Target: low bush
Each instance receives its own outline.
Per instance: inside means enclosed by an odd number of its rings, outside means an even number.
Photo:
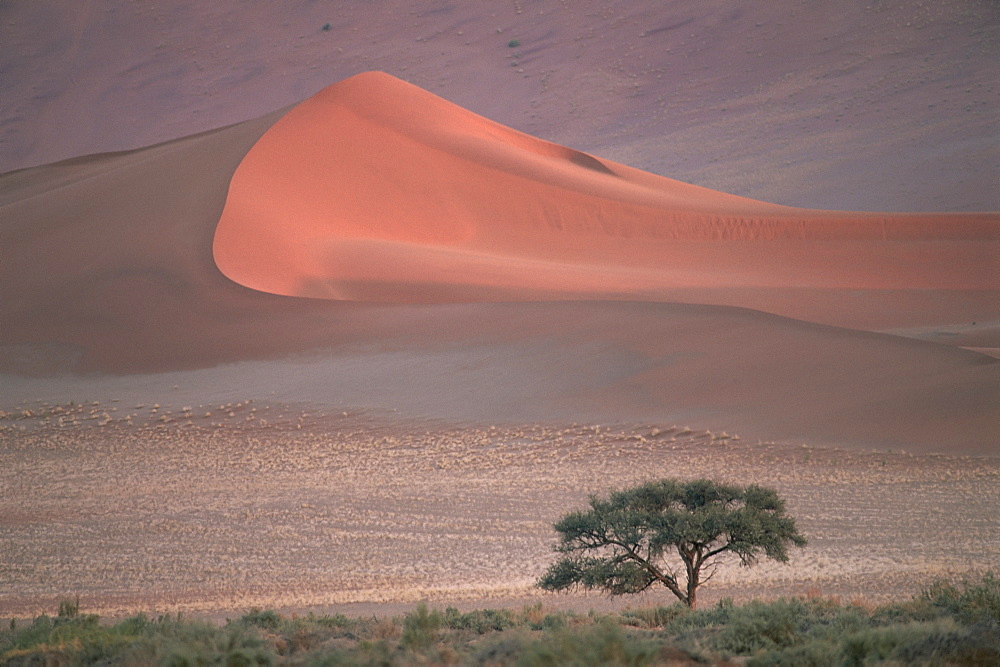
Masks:
[[[461,612],[451,607],[442,612],[422,604],[405,616],[394,618],[349,618],[342,615],[286,617],[269,610],[255,609],[222,625],[168,615],[153,619],[141,614],[114,624],[102,624],[98,616],[82,613],[76,601],[62,603],[58,616],[41,615],[29,623],[10,623],[10,629],[0,630],[0,665],[141,664],[207,664],[262,665],[278,663],[321,665],[385,664],[658,664],[669,662],[738,660],[753,665],[893,664],[1000,664],[1000,623],[997,619],[1000,580],[992,573],[975,582],[935,583],[913,599],[872,609],[821,598],[753,601],[739,606],[726,599],[710,608],[693,610],[681,604],[608,614],[549,611],[537,604],[518,611],[490,609]]]
[[[596,624],[586,627],[561,629],[536,640],[524,648],[518,659],[521,664],[536,665],[652,665],[661,647],[661,643],[637,636],[629,636],[615,620],[606,618]]]
[[[718,651],[738,655],[751,655],[759,652],[793,645],[799,635],[797,621],[808,612],[805,605],[797,600],[783,600],[770,604],[754,601],[740,607],[734,608],[722,628],[713,638],[711,645]]]
[[[502,632],[515,626],[514,614],[509,610],[504,609],[498,610],[490,609],[473,611],[464,614],[452,607],[448,607],[445,612],[445,622],[448,628],[455,630],[470,630],[480,635],[489,632]]]
[[[425,603],[420,603],[412,614],[407,615],[404,621],[402,636],[402,647],[413,650],[423,650],[428,648],[438,640],[440,628],[444,625],[444,616],[439,610],[429,610]]]
[[[652,608],[632,610],[627,610],[621,613],[622,620],[623,624],[639,627],[648,628],[662,628],[670,623],[679,616],[683,615],[688,609],[681,605],[673,605],[671,606],[663,606]]]

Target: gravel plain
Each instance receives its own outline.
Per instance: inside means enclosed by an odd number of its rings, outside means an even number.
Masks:
[[[690,430],[682,425],[489,425],[418,421],[365,412],[313,413],[299,406],[247,402],[169,410],[147,405],[38,405],[2,415],[0,429],[0,618],[53,613],[62,599],[79,595],[83,610],[113,617],[136,613],[182,612],[220,618],[258,607],[290,612],[397,613],[420,601],[466,608],[535,604],[584,610],[672,603],[666,590],[626,599],[543,593],[532,585],[554,557],[552,523],[564,513],[584,506],[589,495],[661,477],[707,477],[735,483],[760,483],[778,489],[810,543],[786,565],[766,562],[749,571],[727,562],[701,593],[703,604],[731,598],[826,595],[873,604],[912,595],[937,577],[957,579],[1000,568],[1000,459],[883,451],[851,451],[742,440],[737,435]]]

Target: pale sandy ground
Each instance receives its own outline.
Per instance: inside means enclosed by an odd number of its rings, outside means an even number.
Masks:
[[[968,349],[999,346],[1000,214],[844,214],[776,207],[658,177],[541,141],[497,125],[383,73],[342,81],[277,121],[279,115],[133,152],[92,157],[0,175],[0,248],[9,249],[0,268],[0,410],[37,398],[59,402],[127,397],[165,403],[172,384],[191,395],[174,408],[238,390],[246,397],[351,405],[424,417],[533,423],[539,420],[617,421],[676,420],[766,439],[789,439],[835,447],[900,447],[952,454],[995,454],[1000,402],[1000,362]],[[362,301],[298,298],[265,293],[315,294],[303,282]],[[370,151],[331,152],[357,134],[369,137]],[[293,148],[261,162],[261,149],[287,145]],[[343,245],[364,251],[344,265]],[[923,341],[878,332],[907,329]],[[305,191],[278,186],[308,182]]]
[[[181,611],[221,618],[261,606],[291,612],[398,613],[423,600],[465,608],[533,604],[587,610],[672,603],[664,591],[610,602],[605,597],[544,594],[531,586],[552,559],[553,521],[566,511],[584,506],[588,494],[665,476],[767,484],[779,490],[810,544],[786,565],[767,563],[749,571],[730,565],[702,590],[704,605],[719,599],[821,594],[873,603],[909,596],[937,577],[958,577],[1000,567],[1000,459],[827,449],[743,441],[733,434],[686,430],[683,425],[559,425],[490,426],[396,419],[364,413],[310,414],[295,406],[242,402],[164,413],[149,406],[122,405],[120,411],[136,415],[134,426],[101,416],[113,406],[49,406],[50,415],[7,415],[0,440],[0,617],[52,613],[64,597],[79,594],[84,610],[109,615]],[[100,425],[59,428],[42,422],[69,415]]]

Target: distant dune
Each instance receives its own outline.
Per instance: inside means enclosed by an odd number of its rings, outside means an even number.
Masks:
[[[990,0],[939,0],[917,3],[900,0],[836,4],[791,0],[751,3],[722,0],[635,2],[540,0],[489,3],[392,0],[339,3],[293,0],[279,2],[164,0],[122,3],[115,0],[48,0],[44,2],[0,2],[0,71],[4,72],[0,109],[0,172],[89,154],[134,149],[243,121],[297,103],[333,83],[363,71],[383,70],[505,125],[548,140],[672,178],[765,201],[818,208],[889,211],[999,211],[997,110],[1000,80],[1000,4]]]
[[[688,423],[759,438],[792,438],[816,444],[993,454],[1000,415],[1000,362],[986,353],[998,347],[998,214],[872,214],[827,212],[775,206],[673,181],[528,136],[496,124],[388,75],[369,72],[334,85],[289,111],[136,151],[88,157],[0,175],[0,247],[7,249],[0,267],[0,403],[12,406],[30,397],[64,401],[82,395],[150,396],[196,404],[221,395],[398,412],[413,417],[470,420]]]
[[[671,290],[709,288],[848,290],[949,290],[982,294],[980,321],[995,313],[1000,263],[1000,216],[993,214],[871,214],[824,212],[765,204],[660,177],[527,136],[476,115],[387,74],[367,72],[330,87],[290,111],[253,146],[235,174],[214,242],[214,258],[225,275],[246,286],[278,294],[352,300],[414,302],[606,297],[672,300]]]

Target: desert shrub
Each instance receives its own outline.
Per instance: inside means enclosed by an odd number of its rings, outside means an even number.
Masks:
[[[1000,577],[989,571],[977,584],[964,579],[960,585],[955,585],[945,581],[938,581],[922,592],[919,599],[928,603],[933,607],[951,616],[962,623],[969,624],[985,621],[991,621],[1000,625]]]
[[[297,664],[565,664],[658,664],[698,660],[715,663],[730,656],[754,665],[870,664],[885,661],[896,664],[1000,664],[1000,624],[996,620],[998,578],[989,574],[979,582],[937,583],[909,601],[872,609],[822,598],[758,601],[737,605],[726,599],[711,607],[697,611],[682,604],[608,614],[546,611],[540,603],[517,611],[489,609],[462,613],[452,607],[441,613],[422,604],[407,616],[388,619],[324,616],[284,617],[272,611],[253,610],[224,626],[167,615],[154,619],[140,614],[110,626],[101,624],[97,616],[81,613],[77,604],[61,605],[61,614],[0,628],[0,665],[127,664],[213,664],[258,665],[281,661]]]
[[[666,634],[679,634],[698,629],[721,625],[727,622],[734,606],[728,600],[722,600],[717,604],[707,609],[694,610],[683,606],[673,617],[669,619],[663,627]]]
[[[824,638],[841,637],[851,633],[860,631],[871,625],[871,618],[860,609],[856,607],[850,607],[837,610],[828,623],[821,626],[824,631],[814,630],[811,636]]]
[[[325,615],[321,616],[316,616],[310,613],[307,619],[312,622],[322,627],[348,629],[358,624],[353,620],[342,614]]]
[[[399,661],[394,660],[394,652],[388,641],[383,639],[373,642],[364,641],[359,644],[358,649],[348,655],[348,660],[341,664],[360,665],[390,665],[395,664]]]
[[[543,617],[539,626],[537,629],[545,631],[551,630],[555,630],[569,626],[573,616],[561,613],[553,613],[551,614],[547,614]]]
[[[436,642],[439,636],[439,632],[444,623],[444,616],[440,611],[428,609],[426,604],[420,602],[414,612],[406,616],[404,620],[402,638],[402,645],[406,648],[413,650],[423,650],[428,648]]]
[[[265,636],[274,646],[275,651],[281,656],[288,656],[306,653],[320,647],[326,642],[342,639],[350,641],[359,639],[356,632],[363,623],[362,621],[349,619],[342,614],[318,616],[310,613],[308,616],[287,618],[275,615],[276,623],[265,617],[265,621],[271,629],[264,628]]]
[[[0,641],[0,661],[4,664],[68,664],[74,656],[88,656],[92,659],[83,662],[92,662],[115,655],[135,637],[124,636],[111,629],[99,625],[97,615],[80,615],[77,610],[72,613],[65,613],[65,609],[61,607],[63,614],[54,618],[44,615],[39,616],[29,625],[14,631]]]
[[[518,660],[518,664],[535,665],[638,665],[651,664],[655,661],[660,648],[659,644],[648,639],[627,635],[620,625],[611,619],[603,619],[598,624],[576,628],[565,628],[548,633],[525,647]]]
[[[823,665],[836,664],[859,665],[885,661],[896,664],[1000,664],[1000,628],[990,623],[982,623],[966,628],[959,627],[950,619],[933,622],[913,622],[877,628],[869,628],[843,637],[812,641],[796,646],[768,652],[747,661],[750,666],[776,665]]]
[[[525,631],[519,629],[506,632],[484,642],[473,655],[472,659],[475,664],[502,665],[515,664],[525,650],[533,641],[532,637]]]
[[[830,641],[813,641],[805,644],[767,652],[759,656],[750,658],[747,662],[748,667],[780,666],[795,667],[824,667],[828,665],[836,665],[842,661],[840,645],[836,642]]]
[[[1000,664],[1000,626],[990,621],[983,621],[966,628],[931,627],[923,637],[897,646],[892,655],[893,659],[909,664],[932,662],[940,662],[970,664]]]
[[[986,628],[979,630],[960,628],[950,619],[933,622],[913,622],[875,628],[867,628],[841,637],[807,640],[797,645],[769,651],[749,659],[747,665],[825,665],[832,664],[861,665],[887,661],[902,664],[950,663],[959,662],[978,664],[989,664],[1000,658],[1000,640],[995,628]]]
[[[932,634],[940,632],[948,632],[955,629],[954,622],[936,623],[914,622],[885,627],[873,628],[852,634],[844,638],[841,647],[841,658],[844,663],[850,665],[861,665],[876,661],[884,661],[890,659],[898,648],[920,642]]]
[[[238,619],[237,623],[247,627],[255,627],[266,630],[273,631],[278,629],[282,619],[277,613],[271,610],[262,610],[255,608]]]
[[[0,639],[0,650],[7,651],[33,646],[46,640],[54,626],[52,619],[44,614],[35,618],[30,625],[24,626],[19,629],[15,626],[9,633],[5,633]]]
[[[723,600],[710,609],[690,611],[682,609],[663,624],[663,633],[690,651],[706,651],[740,655],[752,655],[810,643],[816,641],[838,640],[847,634],[872,627],[866,611],[856,606],[844,607],[831,600],[780,599],[768,602],[753,601],[740,606],[733,605],[731,601]],[[827,651],[828,647],[819,650],[820,656]],[[809,650],[800,654],[806,656]]]
[[[728,622],[723,626],[722,630],[713,637],[712,644],[715,649],[739,655],[749,655],[765,650],[787,647],[795,643],[797,634],[797,620],[805,613],[804,604],[795,600],[780,600],[772,603],[751,602],[730,612]]]
[[[78,595],[72,599],[65,599],[59,603],[58,618],[63,619],[76,618],[79,614],[80,604]]]
[[[275,654],[256,630],[231,623],[222,628],[206,622],[189,621],[185,622],[165,620],[156,624],[156,630],[133,644],[123,658],[126,664],[143,663],[182,665],[224,664],[229,665],[270,665],[276,661]]]
[[[945,580],[940,580],[933,583],[912,599],[880,607],[872,613],[872,625],[882,626],[912,622],[927,622],[942,618],[952,618],[966,626],[983,621],[991,621],[1000,625],[1000,577],[991,572],[984,575],[979,582],[964,580],[958,585]]]
[[[623,623],[637,627],[654,628],[664,627],[687,611],[686,607],[679,604],[674,605],[623,611],[621,615]]]
[[[139,637],[150,633],[155,630],[156,622],[152,621],[144,614],[140,613],[135,616],[125,619],[114,626],[116,630],[122,634]],[[161,617],[161,622],[168,617]]]
[[[872,612],[869,619],[869,626],[878,627],[915,622],[930,622],[942,616],[942,610],[936,607],[928,600],[917,598],[878,607]]]
[[[483,610],[477,610],[462,614],[456,608],[449,607],[445,612],[445,623],[448,628],[456,630],[471,630],[480,635],[492,631],[502,631],[515,627],[514,613],[507,609],[498,610],[489,609]]]
[[[540,631],[561,628],[579,621],[579,617],[573,611],[566,611],[550,613],[545,611],[541,602],[534,605],[525,606],[515,619],[515,626],[520,627],[526,627],[532,630]]]

